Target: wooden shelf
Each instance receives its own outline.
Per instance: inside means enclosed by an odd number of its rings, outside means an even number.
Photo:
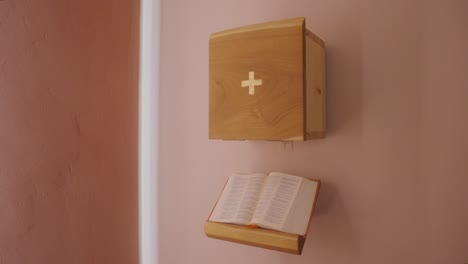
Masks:
[[[294,254],[301,255],[305,240],[305,237],[297,235],[271,230],[259,228],[254,228],[238,225],[206,221],[204,225],[204,229],[205,233],[208,237],[232,242],[254,246]]]

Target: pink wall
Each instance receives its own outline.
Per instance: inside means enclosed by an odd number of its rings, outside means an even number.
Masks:
[[[162,4],[162,40],[160,170],[160,263],[338,263],[468,263],[468,102],[468,49],[468,1],[408,1],[334,0],[330,1],[246,0],[165,0]],[[208,38],[210,33],[237,26],[296,16],[306,16],[308,28],[323,38],[327,44],[329,104],[329,133],[327,139],[288,145],[276,142],[256,142],[208,141]],[[324,183],[310,235],[301,257],[205,238],[202,225],[230,172],[248,172],[252,171],[279,171],[322,179]]]
[[[138,105],[138,51],[139,1],[110,0],[106,1],[62,1],[46,0],[42,1],[0,0],[0,263],[16,264],[33,263],[138,263],[138,176],[137,167]]]

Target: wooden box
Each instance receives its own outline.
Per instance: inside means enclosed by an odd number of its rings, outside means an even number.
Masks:
[[[325,76],[325,49],[323,41],[305,28],[305,18],[292,19],[259,24],[233,29],[212,34],[209,43],[209,138],[231,140],[264,140],[299,141],[325,137],[326,129]]]

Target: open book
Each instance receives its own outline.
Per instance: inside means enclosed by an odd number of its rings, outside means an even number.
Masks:
[[[302,236],[306,234],[318,191],[320,182],[310,180],[300,177],[277,172],[273,172],[267,175],[258,173],[256,174],[234,174],[230,176],[217,202],[213,211],[210,216],[209,221],[245,225],[255,225],[264,228],[295,234]]]

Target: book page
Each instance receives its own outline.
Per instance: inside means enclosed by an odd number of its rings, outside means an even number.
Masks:
[[[306,234],[309,224],[310,219],[313,209],[319,184],[317,181],[312,181],[305,178],[298,192],[295,200],[284,225],[279,231],[301,235],[301,236]]]
[[[253,216],[252,223],[265,228],[280,230],[283,228],[290,210],[303,180],[303,178],[295,176],[274,172],[267,177],[255,212]]]
[[[210,217],[209,221],[238,224],[250,224],[253,214],[255,210],[266,175],[264,174],[233,174],[229,178],[221,195]]]

